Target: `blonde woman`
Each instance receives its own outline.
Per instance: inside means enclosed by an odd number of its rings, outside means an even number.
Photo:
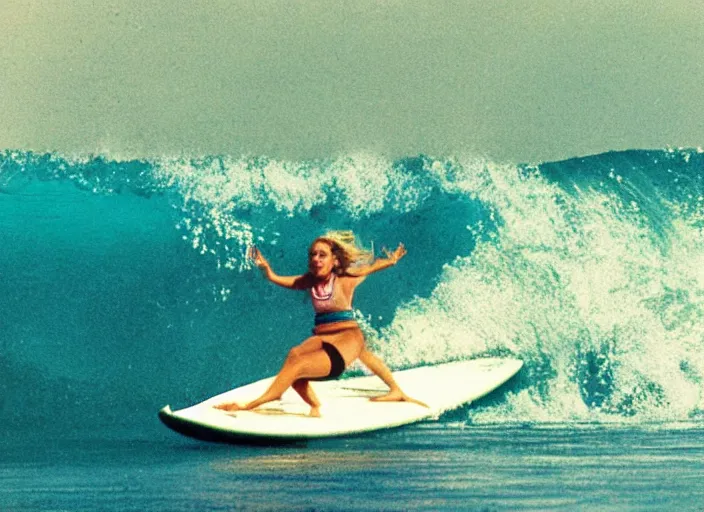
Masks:
[[[244,405],[233,403],[219,404],[216,408],[229,411],[253,409],[260,405],[280,398],[284,391],[291,386],[311,407],[310,416],[320,417],[320,403],[311,386],[309,381],[337,379],[348,366],[358,359],[383,380],[390,388],[389,394],[374,399],[378,401],[409,401],[425,406],[425,404],[407,396],[396,383],[388,367],[366,348],[363,334],[354,318],[352,301],[355,289],[368,275],[395,265],[407,252],[401,243],[394,252],[386,252],[386,258],[374,259],[372,254],[357,246],[354,235],[347,231],[334,231],[314,240],[309,249],[308,272],[298,276],[280,276],[275,273],[268,262],[256,248],[251,249],[250,256],[271,282],[286,288],[296,290],[309,290],[315,312],[315,327],[313,336],[291,349],[280,371],[268,389],[258,398]]]

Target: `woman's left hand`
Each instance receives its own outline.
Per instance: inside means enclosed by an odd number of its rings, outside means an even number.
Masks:
[[[384,248],[384,252],[387,258],[395,265],[401,258],[407,254],[405,247],[401,242],[395,251],[391,252],[385,249]]]

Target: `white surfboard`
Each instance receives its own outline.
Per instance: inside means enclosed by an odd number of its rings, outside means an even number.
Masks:
[[[167,405],[159,413],[159,417],[166,426],[184,435],[202,440],[218,442],[268,444],[356,434],[405,425],[436,417],[445,412],[482,397],[502,385],[521,369],[523,362],[513,359],[486,358],[427,366],[394,372],[395,379],[408,395],[428,404],[428,408],[409,402],[374,402],[369,399],[384,394],[389,390],[377,376],[365,376],[311,383],[321,403],[321,417],[308,416],[310,408],[292,389],[287,390],[279,400],[265,404],[252,411],[227,412],[215,409],[215,405],[227,402],[245,403],[258,397],[272,382],[273,376],[229,391],[187,408],[174,411]]]

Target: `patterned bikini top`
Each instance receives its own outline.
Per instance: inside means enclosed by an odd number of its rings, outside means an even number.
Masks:
[[[337,282],[337,278],[334,272],[326,282],[318,283],[311,287],[310,290],[314,311],[317,313],[322,313],[351,310],[351,297],[347,300],[345,300],[344,294],[340,293],[339,286],[336,286]]]

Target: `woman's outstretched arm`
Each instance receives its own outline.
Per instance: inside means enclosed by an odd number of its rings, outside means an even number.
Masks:
[[[363,277],[373,273],[390,267],[396,264],[401,258],[407,254],[407,252],[403,244],[400,244],[395,251],[391,252],[385,249],[386,258],[375,259],[370,265],[361,266],[348,269],[347,274],[354,277]]]
[[[296,276],[280,276],[275,273],[268,262],[256,247],[252,247],[249,252],[249,257],[253,260],[255,264],[263,273],[267,279],[273,283],[286,288],[300,290],[310,287],[308,274]]]

